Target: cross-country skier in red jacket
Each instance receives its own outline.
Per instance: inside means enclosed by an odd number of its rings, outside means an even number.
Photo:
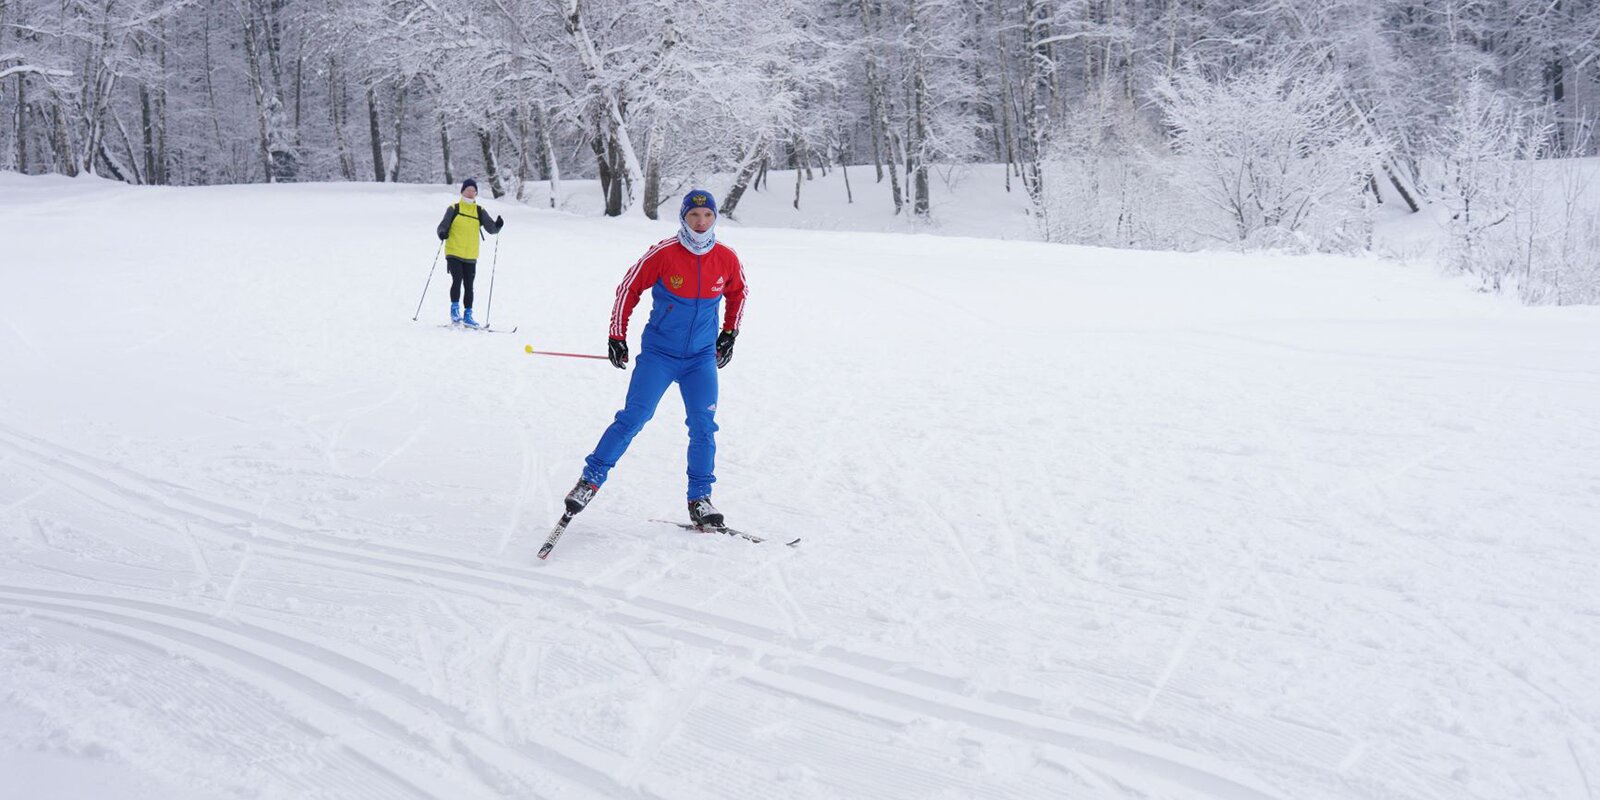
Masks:
[[[626,337],[630,315],[645,290],[651,290],[652,310],[640,340],[641,349],[624,404],[592,453],[575,488],[564,498],[569,515],[583,510],[640,429],[651,418],[661,397],[674,381],[679,385],[687,414],[689,435],[687,499],[690,518],[696,526],[723,527],[725,518],[710,502],[714,471],[718,370],[728,365],[741,322],[747,290],[741,261],[732,249],[716,241],[715,226],[718,217],[715,197],[697,188],[686,195],[680,209],[680,228],[677,236],[655,244],[636,262],[619,285],[612,311],[607,357],[616,368],[626,369],[629,355]],[[726,297],[727,302],[719,321],[719,306]]]

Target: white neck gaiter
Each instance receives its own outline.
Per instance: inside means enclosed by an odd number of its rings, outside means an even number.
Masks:
[[[680,242],[695,255],[703,255],[710,251],[715,244],[715,238],[716,222],[704,233],[697,233],[684,221],[680,220],[680,229],[677,236]]]

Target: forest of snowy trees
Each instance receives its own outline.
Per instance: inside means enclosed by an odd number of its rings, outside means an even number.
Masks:
[[[1337,251],[1365,248],[1376,204],[1451,205],[1452,258],[1499,289],[1507,281],[1536,303],[1600,299],[1600,264],[1558,265],[1557,288],[1532,276],[1528,252],[1510,252],[1513,209],[1538,208],[1508,163],[1597,152],[1591,129],[1600,115],[1600,0],[535,0],[0,0],[0,170],[96,175],[142,184],[333,180],[452,182],[474,175],[496,196],[520,195],[531,182],[597,177],[609,213],[650,215],[691,181],[723,191],[728,214],[770,168],[812,172],[859,165],[856,179],[889,182],[897,213],[928,215],[930,173],[951,164],[1002,163],[1008,187],[1028,194],[1044,239],[1114,246],[1193,248],[1218,242]],[[1575,251],[1600,237],[1577,220],[1560,247]]]

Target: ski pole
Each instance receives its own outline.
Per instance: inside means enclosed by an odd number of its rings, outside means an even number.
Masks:
[[[442,250],[444,242],[441,241],[432,264],[425,287],[419,302],[416,314],[414,314],[413,321],[417,321],[428,289],[431,284],[431,278],[436,268],[439,254]]]
[[[499,236],[497,235],[495,241],[494,254],[491,266],[491,279],[485,313],[484,326],[486,328],[490,327],[490,321],[492,314],[492,300],[493,294],[495,269],[497,265]]]
[[[524,351],[529,354],[593,359],[608,360],[606,356],[547,351],[535,350],[532,344],[527,344]]]

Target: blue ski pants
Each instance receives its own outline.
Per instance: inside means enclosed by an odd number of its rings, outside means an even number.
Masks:
[[[682,359],[652,351],[644,351],[637,357],[623,409],[616,414],[613,422],[602,435],[593,453],[587,457],[583,478],[600,486],[636,435],[653,416],[660,400],[672,383],[678,383],[686,411],[689,440],[687,454],[688,500],[710,497],[714,481],[715,435],[718,428],[714,420],[718,396],[718,376],[713,352]]]

